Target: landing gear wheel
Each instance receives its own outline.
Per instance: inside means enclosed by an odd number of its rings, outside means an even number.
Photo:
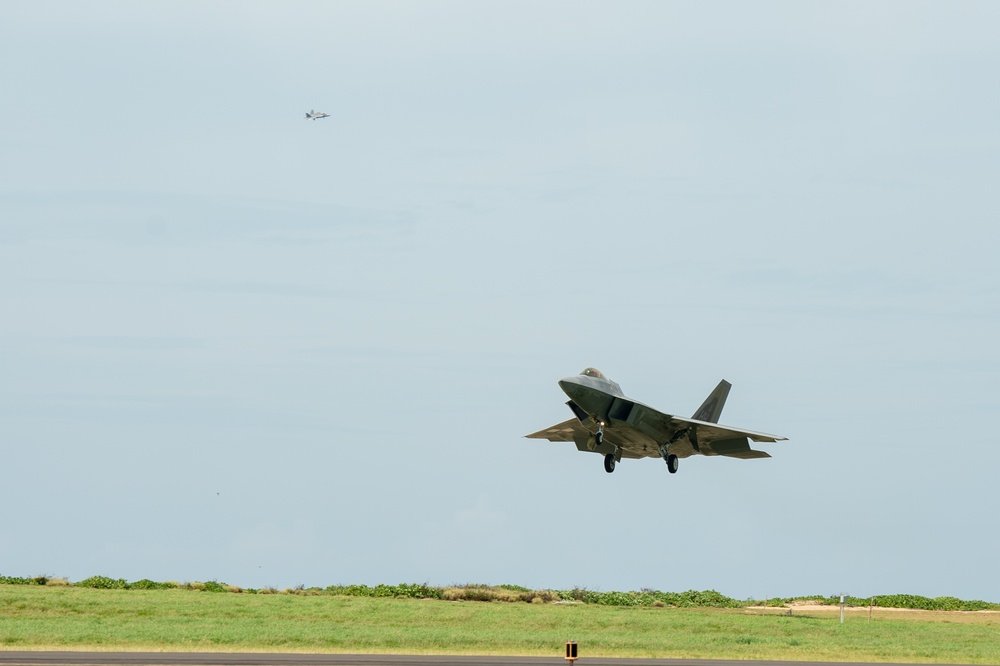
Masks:
[[[614,454],[608,454],[605,456],[604,465],[605,471],[608,473],[612,473],[615,468],[616,462]]]
[[[595,446],[598,447],[602,445],[603,439],[603,430],[599,430],[594,436]]]
[[[674,474],[678,471],[679,462],[677,456],[673,454],[669,454],[666,459],[666,463],[669,473]]]

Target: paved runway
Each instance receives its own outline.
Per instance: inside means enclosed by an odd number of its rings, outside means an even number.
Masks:
[[[342,654],[254,653],[89,652],[0,651],[0,666],[566,666],[567,662],[559,657],[445,656],[431,655],[348,655]],[[855,662],[809,662],[675,659],[618,659],[581,657],[577,666],[862,666]],[[906,665],[881,664],[878,666],[902,666]]]

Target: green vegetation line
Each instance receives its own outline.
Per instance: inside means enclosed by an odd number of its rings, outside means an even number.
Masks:
[[[182,589],[207,592],[262,594],[330,595],[356,597],[429,599],[459,601],[550,603],[559,601],[611,606],[669,607],[682,608],[742,608],[753,606],[782,607],[799,600],[828,605],[839,605],[839,596],[808,596],[759,600],[734,600],[715,591],[662,592],[648,589],[628,592],[601,592],[578,588],[569,591],[535,590],[515,585],[490,586],[473,584],[443,588],[423,584],[375,585],[333,585],[325,588],[265,589],[243,588],[216,581],[187,583],[161,582],[143,579],[134,582],[102,576],[95,576],[73,583],[66,580],[42,576],[27,578],[0,576],[0,585],[32,585],[124,590]],[[1000,604],[976,600],[967,601],[952,597],[929,597],[896,594],[867,597],[847,597],[846,605],[938,611],[967,611],[1000,610]]]

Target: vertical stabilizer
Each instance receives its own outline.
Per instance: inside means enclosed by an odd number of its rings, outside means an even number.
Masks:
[[[696,420],[713,423],[717,423],[720,417],[731,387],[731,384],[725,380],[722,380],[698,409],[691,418]]]

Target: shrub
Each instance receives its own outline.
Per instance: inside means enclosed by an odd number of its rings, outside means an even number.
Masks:
[[[567,601],[583,601],[587,593],[586,588],[576,587],[569,591],[561,591],[558,593],[561,599]]]
[[[373,597],[396,597],[426,599],[430,598],[437,599],[443,598],[443,589],[430,587],[426,584],[408,584],[402,583],[398,585],[391,585],[379,584],[373,588],[366,585],[352,585],[346,586],[340,585],[326,587],[325,591],[331,594],[346,596]]]
[[[481,601],[486,602],[493,601],[496,597],[488,588],[474,587],[464,588],[464,599],[471,601]]]
[[[128,584],[128,589],[149,590],[169,589],[177,586],[175,583],[157,582],[148,579],[141,579],[139,580]]]
[[[536,599],[540,600],[541,603],[551,603],[560,600],[560,596],[556,592],[549,590],[538,590],[527,593],[527,594],[531,595],[530,603],[536,603]]]
[[[532,592],[532,590],[522,586],[510,584],[503,584],[498,586],[499,588],[511,591],[518,592]]]
[[[13,585],[31,585],[36,584],[35,579],[31,578],[16,577],[0,576],[0,584]]]
[[[76,586],[88,588],[101,589],[128,589],[129,585],[125,579],[114,579],[104,576],[93,576],[77,583]]]
[[[57,585],[66,583],[65,579],[57,579],[46,576],[24,577],[10,577],[0,575],[0,584],[13,585],[36,585],[43,586],[51,584]]]
[[[341,585],[332,585],[325,588],[325,591],[331,594],[342,596],[356,596],[363,597],[372,595],[368,593],[369,588],[364,585],[351,585],[347,586]]]
[[[894,608],[903,608],[924,610],[947,611],[962,610],[966,611],[983,610],[1000,610],[1000,604],[993,604],[981,601],[965,601],[950,596],[931,598],[915,595],[876,595],[873,599],[876,606]],[[858,601],[857,605],[867,605],[871,602],[872,598],[863,598],[855,600],[853,597],[848,599],[849,604]]]

